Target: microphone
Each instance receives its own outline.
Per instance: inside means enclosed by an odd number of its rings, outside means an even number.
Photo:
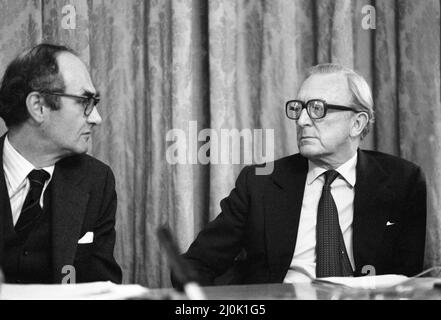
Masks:
[[[185,262],[179,254],[179,250],[168,227],[164,225],[158,228],[157,233],[159,240],[165,251],[169,261],[170,267],[186,296],[191,300],[205,300],[206,297],[202,289],[197,282],[193,281],[193,280],[189,273],[189,270]]]

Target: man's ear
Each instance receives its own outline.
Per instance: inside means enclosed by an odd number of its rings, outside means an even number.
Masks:
[[[45,103],[43,98],[40,93],[36,92],[33,92],[29,93],[26,99],[26,106],[31,119],[32,119],[38,123],[42,123],[44,119],[44,105]]]
[[[360,136],[363,131],[368,124],[369,118],[368,114],[365,112],[360,112],[355,114],[353,123],[350,131],[350,135],[353,137]]]

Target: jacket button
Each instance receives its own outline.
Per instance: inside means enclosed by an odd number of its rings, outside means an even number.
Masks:
[[[29,252],[25,250],[23,253],[24,256],[28,256]]]

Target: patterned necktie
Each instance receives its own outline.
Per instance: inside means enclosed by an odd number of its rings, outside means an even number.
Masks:
[[[40,200],[45,181],[49,179],[50,175],[46,171],[42,170],[33,170],[28,174],[28,178],[30,183],[30,188],[25,200],[18,220],[15,226],[15,231],[18,233],[22,233],[30,228],[36,220],[40,217],[43,211],[40,205]]]
[[[318,207],[316,231],[316,278],[338,276],[352,276],[353,272],[346,249],[341,229],[339,223],[338,211],[331,193],[331,183],[338,177],[339,173],[333,170],[325,171],[325,181]]]

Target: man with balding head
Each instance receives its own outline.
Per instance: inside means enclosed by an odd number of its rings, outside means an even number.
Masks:
[[[286,103],[286,116],[297,123],[297,142],[300,153],[275,161],[273,173],[259,176],[253,166],[244,168],[238,178],[235,187],[227,198],[221,201],[221,213],[198,236],[184,256],[194,273],[195,280],[205,285],[216,283],[216,279],[232,266],[234,271],[229,283],[265,283],[282,282],[291,283],[332,276],[360,276],[364,274],[400,274],[412,276],[422,271],[424,253],[426,218],[426,186],[422,172],[418,166],[408,161],[379,152],[359,150],[361,140],[366,136],[374,119],[373,102],[370,88],[364,79],[352,70],[332,63],[314,66],[301,86],[296,98]]]
[[[99,96],[85,65],[72,50],[63,46],[40,44],[16,58],[6,69],[0,88],[0,114],[9,130],[0,140],[0,242],[0,264],[7,283],[61,283],[67,275],[70,282],[112,281],[120,284],[122,276],[120,268],[114,258],[116,197],[114,175],[108,166],[86,154],[93,128],[102,121],[96,106],[99,101]]]

